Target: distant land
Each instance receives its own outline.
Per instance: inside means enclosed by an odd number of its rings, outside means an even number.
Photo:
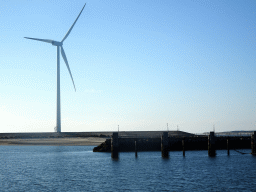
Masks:
[[[227,135],[234,136],[248,136],[252,135],[254,131],[250,130],[251,131],[246,131],[242,130],[240,131],[233,131],[219,132],[215,132],[215,136],[216,135],[222,136],[220,135],[227,136]],[[207,135],[210,133],[208,132],[204,132],[203,135]]]

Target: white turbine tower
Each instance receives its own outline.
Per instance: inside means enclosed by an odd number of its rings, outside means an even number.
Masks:
[[[47,39],[43,39],[24,37],[25,38],[40,41],[48,43],[50,43],[54,46],[57,46],[57,117],[56,124],[57,132],[61,132],[61,116],[60,99],[60,61],[59,50],[61,47],[61,52],[63,59],[65,62],[70,75],[74,86],[75,92],[76,90],[74,82],[71,71],[69,67],[69,66],[64,50],[62,46],[65,39],[67,38],[74,26],[82,12],[86,4],[85,4],[82,9],[78,16],[71,27],[70,28],[67,33],[64,37],[61,42],[56,41]]]

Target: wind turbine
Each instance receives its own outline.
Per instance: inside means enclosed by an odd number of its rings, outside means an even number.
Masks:
[[[74,26],[81,14],[86,4],[85,4],[82,9],[78,16],[71,27],[70,28],[67,33],[62,40],[61,42],[47,39],[42,39],[26,37],[23,38],[34,40],[50,43],[54,46],[57,46],[57,117],[56,124],[57,132],[61,132],[61,120],[60,95],[60,60],[59,51],[61,48],[61,54],[66,65],[73,83],[74,88],[76,92],[76,90],[74,82],[72,75],[67,59],[66,55],[62,46],[65,39],[67,38]]]

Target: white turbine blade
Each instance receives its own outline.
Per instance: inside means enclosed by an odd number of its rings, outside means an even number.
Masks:
[[[68,69],[70,75],[74,86],[75,92],[76,90],[76,89],[72,75],[71,71],[69,67],[67,59],[63,48],[62,47],[61,45],[61,53],[64,60]]]
[[[67,38],[71,31],[77,21],[83,10],[86,4],[85,4],[82,9],[75,21],[65,36],[61,42],[65,42],[63,41]]]
[[[45,42],[50,43],[54,42],[52,41],[54,40],[43,39],[33,38],[25,37],[23,38],[34,40]]]

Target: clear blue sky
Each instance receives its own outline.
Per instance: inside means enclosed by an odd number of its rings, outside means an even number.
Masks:
[[[143,1],[131,0],[127,1],[111,0],[53,0],[36,1],[26,0],[1,0],[0,8],[0,132],[52,132],[56,124],[56,47],[46,43],[24,39],[23,37],[31,37],[61,41],[76,18],[85,3],[87,3],[83,12],[63,46],[65,50],[77,89],[76,93],[62,57],[61,60],[61,101],[62,131],[114,131],[120,125],[120,131],[153,130],[165,130],[168,122],[170,130],[176,130],[178,125],[180,130],[195,133],[212,131],[215,123],[215,131],[255,130],[256,88],[256,1],[200,0],[188,0],[184,1],[176,0],[153,0]]]

